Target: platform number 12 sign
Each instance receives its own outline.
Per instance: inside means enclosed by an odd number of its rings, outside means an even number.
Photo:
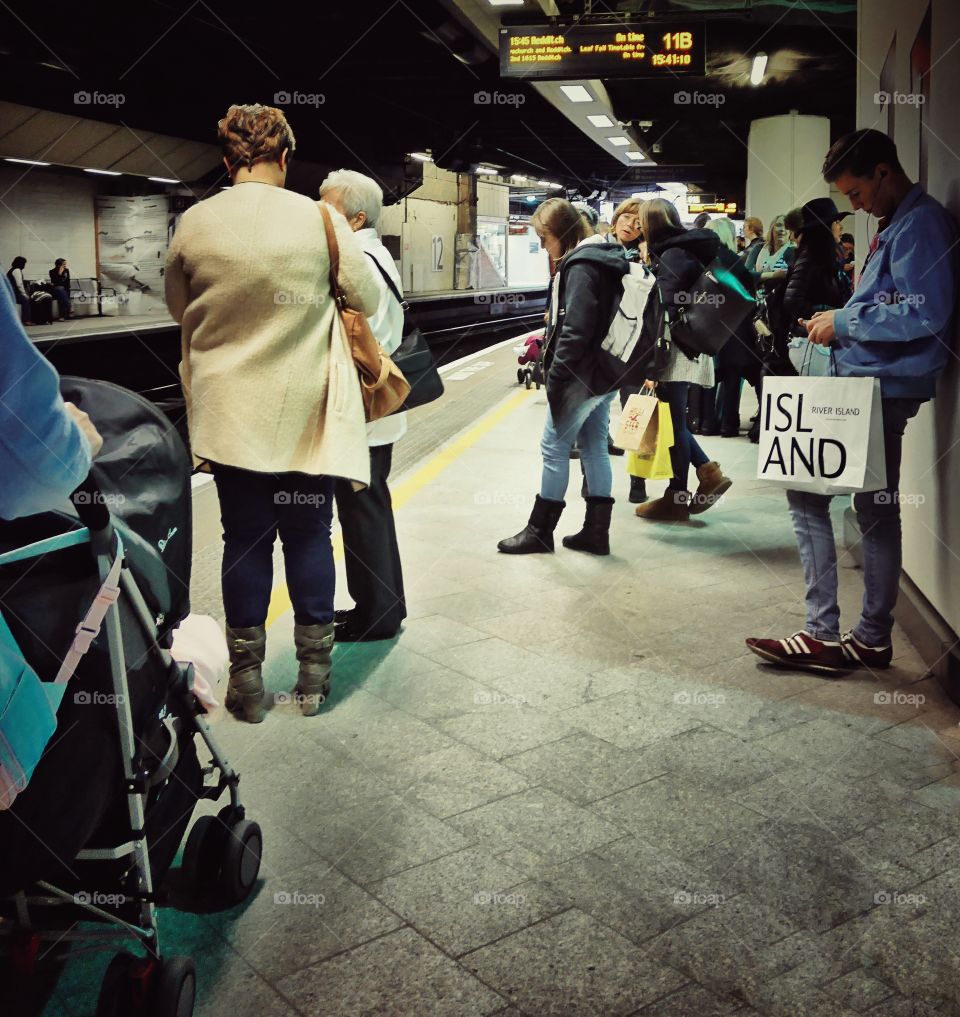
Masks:
[[[432,256],[432,269],[435,273],[443,271],[443,237],[440,235],[433,235],[431,244]]]

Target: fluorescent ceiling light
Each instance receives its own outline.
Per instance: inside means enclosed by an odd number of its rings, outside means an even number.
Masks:
[[[614,122],[605,114],[599,114],[595,115],[589,115],[587,118],[590,123],[595,127],[600,128],[610,128],[614,126]]]
[[[175,179],[165,178],[153,176],[149,176],[148,180],[155,182],[171,184],[178,184],[181,182]]]
[[[122,175],[120,171],[111,171],[102,169],[88,168],[84,168],[84,171],[89,173],[101,175],[115,176]]]
[[[521,174],[513,174],[511,177],[511,181],[519,183],[525,183],[530,179],[526,176]]]
[[[475,171],[477,174],[496,175],[498,171],[494,168],[486,166],[478,166]]]
[[[641,151],[631,150],[626,153],[627,157],[633,160],[641,160],[645,158],[643,153]]]
[[[622,147],[627,146],[631,143],[629,138],[625,136],[613,136],[606,139],[610,144],[616,147]]]
[[[768,60],[767,54],[763,53],[757,53],[753,60],[750,76],[751,84],[758,85],[762,82],[765,72]]]
[[[489,0],[490,5],[494,7],[523,6],[525,0]]]
[[[41,161],[19,158],[5,157],[5,161],[22,164],[41,166],[49,166],[51,163]]]
[[[564,85],[560,89],[569,101],[576,103],[589,102],[595,101],[594,98],[586,88],[582,85]]]
[[[551,189],[559,189],[564,185],[557,183],[555,183],[544,180],[537,181],[538,186],[545,187]]]
[[[417,161],[426,162],[432,162],[433,160],[431,154],[424,152],[413,152],[408,155]]]

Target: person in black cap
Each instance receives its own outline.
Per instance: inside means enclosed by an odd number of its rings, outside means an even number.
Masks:
[[[842,307],[848,296],[840,281],[841,267],[838,260],[838,247],[833,228],[850,212],[840,212],[830,197],[811,199],[801,208],[802,222],[799,228],[797,255],[784,283],[781,320],[785,333],[780,339],[785,346],[792,334],[807,335],[798,320],[807,320],[817,311]]]

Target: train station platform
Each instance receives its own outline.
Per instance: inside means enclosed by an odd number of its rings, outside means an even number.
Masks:
[[[802,576],[783,492],[755,480],[756,450],[744,439],[702,439],[735,483],[721,503],[689,524],[657,525],[635,518],[622,459],[614,459],[614,518],[608,559],[570,551],[513,558],[496,553],[496,541],[521,529],[538,486],[545,394],[518,387],[510,344],[450,368],[445,400],[413,413],[392,482],[410,615],[396,640],[336,646],[332,696],[319,716],[306,720],[287,698],[295,677],[291,611],[281,582],[270,613],[266,681],[277,700],[260,727],[222,719],[216,731],[238,771],[248,815],[263,825],[265,845],[260,887],[245,906],[221,914],[162,910],[160,927],[169,949],[197,958],[199,1014],[209,1017],[424,1015],[432,1017],[721,1017],[734,1014],[831,1017],[957,1014],[960,1003],[956,900],[960,884],[960,711],[945,698],[901,630],[896,632],[893,668],[834,679],[767,669],[743,645],[747,635],[785,635],[803,627]],[[194,493],[197,522],[193,609],[220,616],[219,537],[212,485],[199,482]],[[103,972],[95,959],[68,967],[47,1014],[83,1015]],[[846,560],[840,574],[844,618],[855,618],[862,578]],[[582,522],[579,469],[574,462],[561,536]],[[343,583],[337,606],[350,606]]]

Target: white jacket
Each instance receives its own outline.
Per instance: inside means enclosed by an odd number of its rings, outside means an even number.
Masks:
[[[403,310],[376,267],[371,264],[370,268],[379,290],[379,300],[376,312],[368,317],[370,329],[386,353],[391,354],[399,347],[403,337]],[[386,272],[402,296],[402,281],[393,258],[381,240],[375,228],[365,228],[353,233],[368,258],[372,257]],[[368,445],[379,446],[392,444],[405,434],[407,429],[407,412],[401,412],[367,423]]]

